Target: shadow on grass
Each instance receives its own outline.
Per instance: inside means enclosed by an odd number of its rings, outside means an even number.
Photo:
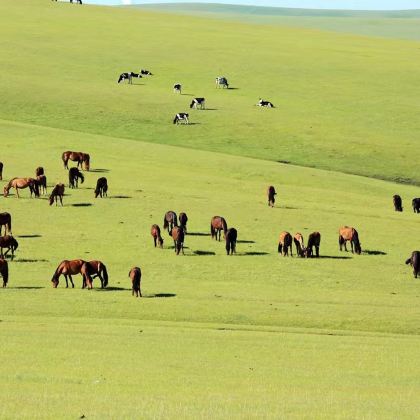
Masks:
[[[192,94],[186,93],[182,93],[179,95],[184,96],[195,96]]]
[[[376,250],[367,250],[367,249],[362,251],[362,254],[373,255],[387,255],[387,253],[382,251]]]
[[[74,203],[76,204],[71,204],[71,206],[76,207],[89,207],[94,205],[91,203]]]
[[[96,288],[93,290],[98,291],[104,292],[111,291],[129,291],[132,289],[130,288],[126,288],[114,286],[109,286],[105,288]]]
[[[354,257],[348,256],[334,256],[322,255],[318,257],[312,257],[308,259],[331,259],[342,260],[351,259]]]
[[[46,287],[36,286],[16,286],[12,287],[7,287],[11,289],[33,290],[43,289]]]
[[[113,195],[115,196],[110,196],[107,198],[114,199],[129,199],[133,198],[131,196],[123,195]]]
[[[167,298],[176,297],[176,294],[170,293],[157,293],[159,294],[154,294],[143,296],[143,298]]]
[[[211,236],[211,234],[209,233],[193,232],[187,232],[187,235],[190,236],[197,236],[202,237],[207,236]]]
[[[238,240],[237,243],[249,244],[253,244],[256,242],[252,240]]]
[[[15,237],[20,238],[39,238],[43,236],[38,234],[34,234],[32,235],[18,235]]]
[[[43,259],[15,259],[14,262],[17,263],[27,263],[44,262],[49,262],[49,260]]]
[[[211,251],[207,251],[197,250],[195,251],[193,251],[193,255],[202,256],[211,256],[216,255],[216,253]]]
[[[252,252],[248,252],[236,254],[236,255],[241,256],[261,256],[268,255],[270,254],[266,252],[250,251]]]
[[[240,90],[240,88],[234,87],[228,87],[227,90]]]
[[[90,172],[97,173],[107,173],[111,171],[109,169],[101,168],[97,168],[95,169],[90,169],[89,173]]]

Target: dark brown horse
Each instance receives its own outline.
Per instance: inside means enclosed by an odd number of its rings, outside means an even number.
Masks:
[[[3,178],[3,164],[4,163],[0,162],[0,180],[4,179]]]
[[[229,228],[227,231],[225,236],[226,248],[227,255],[236,253],[237,231],[235,228],[234,228]]]
[[[80,166],[83,170],[83,166],[85,170],[89,171],[90,167],[90,155],[86,153],[80,152],[67,151],[62,153],[62,158],[65,170],[66,169],[68,169],[68,161],[70,160],[76,162],[77,162],[77,167],[79,167]]]
[[[393,202],[395,211],[400,212],[404,211],[403,210],[402,204],[402,200],[400,196],[398,195],[394,195],[393,198]]]
[[[42,167],[37,167],[35,171],[35,177],[37,177],[45,174],[44,172],[44,168]]]
[[[52,191],[50,196],[49,199],[49,203],[51,206],[54,202],[55,201],[57,207],[58,203],[58,199],[59,199],[62,206],[63,206],[63,198],[65,190],[65,188],[64,184],[59,183],[61,184],[56,184]]]
[[[351,249],[352,253],[356,252],[355,253],[360,255],[362,251],[360,242],[359,241],[358,232],[354,228],[346,226],[339,228],[339,243],[340,251],[342,251],[343,244],[346,252],[347,252],[346,241],[350,241],[351,245]]]
[[[305,248],[304,245],[304,241],[303,237],[301,233],[296,233],[294,236],[293,240],[296,248],[296,252],[298,256],[303,257],[304,255]]]
[[[37,185],[40,193],[45,194],[47,193],[47,179],[45,175],[44,174],[42,175],[38,175],[36,178]]]
[[[108,274],[107,269],[105,265],[102,261],[97,260],[93,260],[88,262],[87,263],[89,275],[91,276],[92,280],[97,277],[100,279],[101,283],[101,288],[106,288],[108,284]],[[86,284],[84,284],[85,288]]]
[[[309,235],[308,240],[307,246],[305,250],[305,255],[308,259],[314,255],[313,250],[314,246],[315,248],[315,253],[316,257],[319,257],[319,251],[321,238],[321,234],[318,232],[314,232]]]
[[[187,213],[182,212],[180,213],[179,214],[179,223],[181,228],[183,228],[185,235],[187,232],[187,226],[188,218],[186,214]]]
[[[12,233],[12,229],[11,216],[9,213],[5,212],[4,213],[0,213],[0,236],[2,231],[3,225],[5,228],[5,236],[7,233],[11,234]]]
[[[413,251],[411,257],[404,262],[408,265],[409,263],[413,268],[413,273],[415,278],[417,278],[420,273],[420,251]]]
[[[51,280],[54,288],[57,288],[59,281],[59,276],[64,275],[66,282],[66,288],[68,288],[68,279],[70,279],[71,284],[74,289],[74,284],[72,278],[73,275],[81,274],[83,279],[82,288],[84,288],[86,284],[90,290],[92,287],[92,279],[89,273],[89,269],[88,265],[85,260],[77,259],[75,260],[64,260],[60,263],[55,271]]]
[[[107,196],[108,187],[107,180],[105,177],[98,178],[95,190],[95,197],[96,199],[99,195],[102,199],[102,197]]]
[[[268,206],[273,207],[274,207],[275,201],[275,195],[277,195],[276,191],[275,190],[274,186],[269,186],[267,190],[268,204]]]
[[[290,255],[293,256],[292,250],[292,246],[293,240],[292,235],[288,232],[282,231],[279,237],[278,249],[278,253],[280,253],[284,256],[288,256],[288,252],[290,248]]]
[[[180,255],[179,254],[181,250],[183,255],[184,253],[184,231],[181,227],[177,226],[176,226],[172,228],[171,233],[172,238],[173,238],[176,255]]]
[[[228,228],[226,221],[223,217],[219,216],[214,216],[211,220],[210,231],[211,229],[211,235],[212,239],[215,239],[220,241],[221,236],[221,232],[223,229],[224,235],[225,238]]]
[[[15,188],[16,194],[19,199],[19,194],[18,189],[22,189],[29,188],[31,197],[34,193],[35,197],[39,197],[39,190],[38,185],[36,179],[32,178],[13,178],[13,179],[9,181],[7,185],[4,188],[4,197],[7,197],[11,188]]]
[[[2,259],[0,259],[0,275],[2,276],[3,280],[3,288],[5,288],[7,286],[9,274],[8,269],[8,263],[6,260]]]
[[[420,198],[414,198],[412,201],[412,206],[414,213],[420,213]]]
[[[131,280],[132,284],[132,296],[141,297],[142,297],[141,288],[141,279],[142,273],[140,268],[138,267],[133,267],[130,271],[128,275]]]
[[[164,217],[163,225],[163,229],[167,229],[169,236],[171,233],[172,228],[178,226],[178,221],[176,213],[172,211],[167,211]]]
[[[69,175],[69,188],[78,188],[78,182],[80,178],[80,180],[83,185],[84,181],[84,176],[79,170],[77,167],[73,167],[69,169],[68,177]]]
[[[158,225],[154,224],[153,224],[151,228],[151,234],[153,238],[154,242],[154,246],[156,247],[157,245],[161,248],[163,248],[163,243],[164,241],[161,235],[160,227]]]
[[[14,255],[14,251],[18,248],[18,243],[14,237],[10,235],[6,235],[4,236],[0,236],[0,257],[3,258],[11,251],[11,258],[13,259]],[[3,249],[7,249],[8,250],[4,253],[3,254]]]

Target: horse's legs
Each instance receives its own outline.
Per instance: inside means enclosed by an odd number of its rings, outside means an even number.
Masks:
[[[66,283],[66,288],[68,288],[68,278],[67,274],[64,274],[65,279]]]
[[[19,188],[15,187],[17,198],[20,198],[19,194],[18,189]]]
[[[351,248],[351,252],[354,253],[353,240],[350,240]]]
[[[316,246],[316,257],[319,257],[319,246]]]
[[[69,274],[69,278],[72,285],[72,288],[74,288],[74,284],[72,278],[71,274],[70,276]]]
[[[157,245],[157,237],[154,236],[154,247],[158,246]]]

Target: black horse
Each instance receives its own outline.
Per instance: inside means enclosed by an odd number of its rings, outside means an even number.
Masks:
[[[83,185],[84,180],[84,176],[79,170],[77,167],[73,167],[69,169],[69,188],[78,188],[78,184],[79,178],[80,180]]]
[[[400,212],[404,211],[403,210],[402,204],[402,200],[400,196],[398,195],[394,195],[393,198],[393,202],[395,211]]]
[[[108,187],[107,180],[105,177],[98,178],[95,190],[95,197],[96,199],[99,195],[102,199],[102,197],[107,196]]]
[[[227,255],[236,253],[237,231],[235,228],[234,228],[229,228],[225,236],[226,245],[226,249]]]
[[[412,205],[414,213],[420,213],[420,198],[414,198],[412,201]]]

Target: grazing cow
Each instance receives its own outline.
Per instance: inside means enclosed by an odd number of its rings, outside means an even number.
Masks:
[[[97,277],[100,279],[101,283],[101,288],[106,288],[108,284],[108,278],[109,280],[107,269],[105,265],[102,261],[97,260],[93,260],[88,262],[87,263],[88,272],[92,279],[92,280]],[[87,287],[84,283],[83,288]]]
[[[128,275],[131,280],[132,284],[132,296],[141,297],[142,297],[141,288],[141,279],[142,273],[140,268],[138,267],[133,267],[130,271]]]
[[[163,225],[163,229],[167,229],[169,235],[171,235],[171,233],[170,233],[173,227],[178,226],[178,219],[176,213],[172,211],[167,211],[164,217]]]
[[[0,257],[3,258],[11,251],[11,258],[13,259],[14,255],[14,251],[18,248],[18,243],[14,237],[10,235],[0,236]],[[8,250],[4,253],[3,254],[3,249],[7,249]]]
[[[274,108],[274,107],[273,103],[272,103],[268,101],[266,101],[262,99],[261,98],[257,104],[257,106],[263,107]]]
[[[211,220],[210,231],[211,229],[211,235],[212,239],[215,239],[220,241],[221,235],[221,231],[223,230],[225,239],[228,229],[228,227],[226,221],[223,217],[219,216],[214,216]]]
[[[180,213],[179,214],[179,222],[180,226],[184,231],[184,233],[187,233],[187,226],[188,218],[186,214],[187,213],[182,212]]]
[[[132,79],[133,78],[141,78],[143,77],[140,73],[136,73],[132,72],[130,74]]]
[[[2,276],[3,280],[3,286],[1,287],[5,288],[7,286],[9,274],[8,267],[8,263],[6,260],[2,259],[0,259],[0,275]]]
[[[288,256],[288,252],[290,248],[290,254],[293,258],[292,247],[292,242],[293,240],[291,234],[288,232],[282,231],[279,237],[278,249],[278,253],[280,253],[284,256]]]
[[[420,273],[420,251],[413,251],[411,257],[405,261],[405,263],[411,265],[413,268],[413,273],[415,278],[417,278]]]
[[[47,193],[47,179],[45,175],[44,174],[42,175],[38,175],[36,178],[38,188],[40,192],[40,193],[45,194]]]
[[[12,232],[12,228],[11,217],[10,213],[6,212],[2,212],[4,213],[0,213],[0,236],[2,231],[3,225],[5,228],[4,227],[5,232],[5,236],[7,233],[11,234]]]
[[[57,288],[59,281],[59,276],[64,275],[66,282],[66,288],[68,288],[68,279],[70,279],[71,284],[74,289],[74,283],[72,279],[72,275],[81,274],[83,280],[82,284],[82,288],[88,287],[88,289],[93,289],[93,284],[92,279],[90,275],[88,263],[86,261],[79,259],[74,260],[64,260],[60,263],[55,271],[51,280],[54,288]]]
[[[161,248],[163,248],[163,243],[164,241],[162,237],[161,238],[161,233],[160,228],[157,224],[153,224],[151,228],[151,234],[153,238],[154,242],[154,246],[156,247],[157,245]]]
[[[13,179],[9,181],[7,185],[4,188],[4,197],[7,197],[11,188],[15,188],[17,198],[20,198],[19,194],[18,189],[24,189],[29,187],[30,192],[30,196],[34,195],[35,197],[39,197],[39,190],[37,181],[33,178],[13,178]]]
[[[356,254],[360,255],[362,251],[360,242],[359,241],[358,232],[352,227],[344,226],[339,229],[339,243],[340,251],[342,251],[343,244],[346,252],[347,252],[346,242],[350,240],[352,253],[356,252]]]
[[[187,113],[177,113],[173,121],[173,124],[179,125],[181,122],[188,125],[189,123],[189,114]]]
[[[147,75],[151,76],[153,75],[151,71],[142,69],[140,71],[141,76],[142,75]]]
[[[108,187],[107,180],[105,177],[98,178],[95,190],[95,197],[96,199],[99,195],[102,199],[102,197],[107,196]]]
[[[404,211],[403,210],[402,204],[402,200],[400,196],[398,195],[394,195],[393,198],[393,202],[395,211],[400,212]]]
[[[184,230],[179,226],[175,226],[171,231],[171,235],[173,239],[174,243],[174,246],[176,254],[178,256],[181,250],[183,255],[184,255]]]
[[[58,204],[58,199],[59,199],[62,206],[63,206],[63,198],[65,190],[65,188],[64,184],[61,183],[57,184],[56,184],[52,191],[50,196],[49,198],[49,202],[50,206],[55,202],[57,207]]]
[[[201,109],[205,109],[205,98],[194,98],[191,103],[190,106],[190,108],[198,109],[199,106],[200,108]]]
[[[0,180],[4,179],[3,178],[3,166],[4,166],[2,162],[0,162]]]
[[[126,80],[128,80],[128,83],[131,84],[132,84],[132,73],[124,72],[126,73],[121,73],[119,77],[117,82],[118,84],[125,81]]]
[[[90,167],[90,155],[86,153],[81,152],[77,152],[67,151],[62,153],[62,158],[65,170],[66,169],[70,169],[68,167],[68,161],[71,160],[75,162],[77,162],[77,168],[81,167],[82,170],[84,165],[85,170],[89,171]]]
[[[273,207],[274,207],[275,201],[275,195],[277,195],[276,191],[275,190],[274,186],[269,186],[267,190],[268,202],[268,206]]]
[[[319,250],[320,246],[321,236],[319,232],[314,232],[309,235],[308,240],[307,246],[305,250],[305,257],[308,258],[312,257],[314,255],[313,253],[313,249],[315,246],[315,253],[316,257],[319,257]]]
[[[229,84],[227,79],[225,78],[227,77],[216,77],[215,84],[216,82],[216,88],[229,88]]]
[[[237,231],[235,228],[234,228],[229,228],[227,231],[225,236],[226,248],[227,255],[236,253]]]
[[[84,181],[84,176],[79,170],[77,167],[73,167],[69,169],[68,177],[69,175],[69,188],[78,188],[78,182],[80,178],[80,180],[83,185]]]
[[[182,85],[178,83],[176,85],[175,83],[173,87],[174,93],[178,93],[181,94],[182,90]]]
[[[44,169],[43,167],[37,167],[35,171],[35,176],[37,177],[45,174]]]
[[[75,0],[76,3],[82,5],[82,3],[83,5],[82,0]],[[73,3],[74,0],[70,0],[70,3]],[[58,0],[54,0],[52,1],[56,1]]]
[[[420,198],[414,198],[412,201],[412,205],[414,213],[420,213]]]
[[[304,245],[304,241],[303,237],[301,233],[296,233],[294,236],[293,240],[296,248],[296,252],[298,256],[303,257],[304,255],[305,248]]]

